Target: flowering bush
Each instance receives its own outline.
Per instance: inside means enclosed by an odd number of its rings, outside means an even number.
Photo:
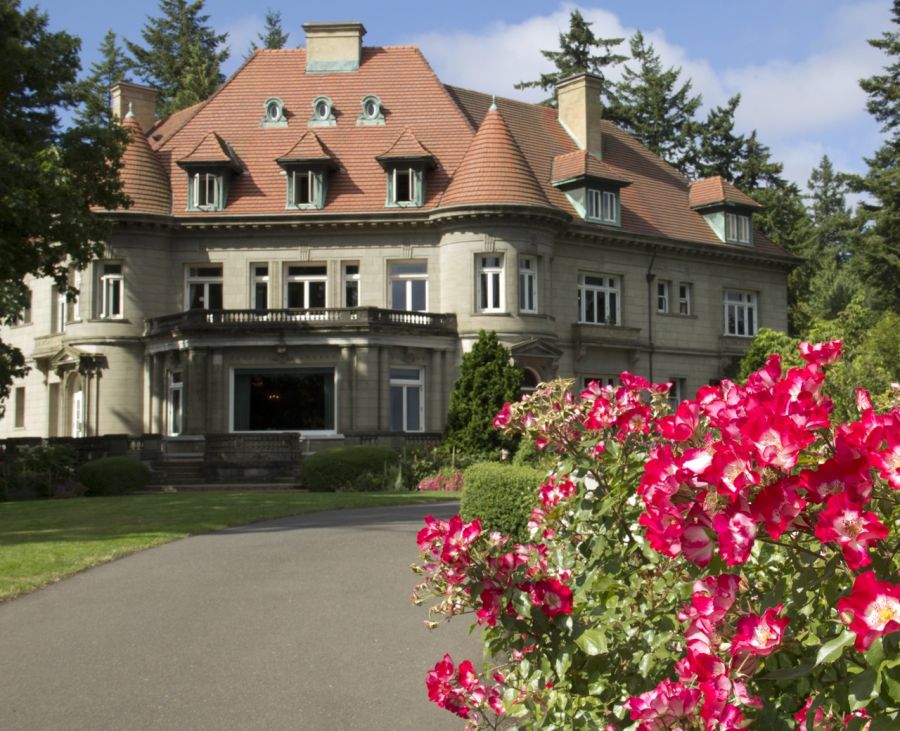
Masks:
[[[416,488],[420,491],[461,491],[463,488],[463,472],[459,470],[455,470],[448,472],[440,472],[429,476],[419,482]]]
[[[900,722],[900,407],[877,413],[865,391],[857,393],[858,420],[832,425],[830,403],[823,391],[826,369],[840,357],[840,342],[800,346],[805,365],[783,372],[777,355],[740,385],[728,381],[705,387],[671,413],[667,403],[668,388],[623,372],[619,388],[594,384],[575,398],[564,380],[541,387],[520,403],[503,406],[494,427],[523,435],[557,456],[557,464],[535,494],[527,544],[513,544],[505,535],[483,531],[480,522],[428,520],[417,538],[422,558],[415,601],[434,600],[429,626],[466,613],[480,626],[489,661],[480,675],[466,659],[457,666],[446,655],[428,676],[429,698],[475,726],[496,728],[507,723],[531,727],[657,730],[682,729],[897,729]]]

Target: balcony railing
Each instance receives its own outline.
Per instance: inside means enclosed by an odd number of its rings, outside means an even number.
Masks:
[[[145,336],[167,335],[174,332],[235,330],[244,332],[263,330],[359,330],[364,331],[391,330],[403,332],[420,332],[424,334],[456,334],[456,315],[381,309],[372,307],[354,308],[329,308],[261,310],[206,310],[196,309],[151,319],[146,322]]]

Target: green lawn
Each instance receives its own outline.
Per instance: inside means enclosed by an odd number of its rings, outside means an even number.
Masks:
[[[191,535],[282,516],[333,509],[377,506],[454,499],[459,495],[452,493],[312,493],[282,491],[278,492],[206,492],[85,498],[62,500],[0,503],[0,601],[28,592],[95,565],[154,546]]]

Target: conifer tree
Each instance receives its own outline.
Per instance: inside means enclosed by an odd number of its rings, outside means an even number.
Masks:
[[[692,156],[693,177],[702,178],[720,176],[729,181],[734,180],[737,161],[741,159],[745,144],[745,137],[734,132],[735,112],[740,102],[740,94],[730,98],[724,106],[718,106],[709,111],[706,121],[702,125]]]
[[[761,188],[780,188],[787,185],[787,181],[782,177],[783,165],[772,160],[770,148],[759,141],[756,129],[749,136],[745,137],[738,157],[733,161],[732,168],[733,182],[740,189],[749,194]]]
[[[281,12],[268,9],[266,13],[264,31],[258,34],[259,46],[256,42],[252,42],[246,58],[249,58],[258,48],[271,49],[282,49],[287,43],[290,34],[285,32],[282,26],[282,19]]]
[[[122,48],[118,45],[116,33],[111,28],[105,35],[99,47],[101,59],[92,63],[89,73],[84,82],[84,88],[87,96],[84,105],[78,114],[86,119],[107,119],[111,114],[111,95],[110,90],[113,85],[122,81],[128,81],[129,64]]]
[[[866,289],[868,302],[876,309],[900,312],[900,33],[896,28],[900,23],[900,0],[894,0],[892,12],[895,29],[884,33],[880,38],[869,40],[870,45],[883,51],[888,57],[888,65],[884,67],[885,73],[862,80],[861,85],[868,95],[868,111],[880,122],[887,138],[871,159],[866,160],[869,167],[867,174],[852,179],[853,190],[870,195],[875,202],[863,202],[861,206],[862,232],[853,256],[855,269]]]
[[[52,277],[65,292],[70,264],[82,268],[97,254],[97,245],[109,236],[109,221],[94,214],[92,208],[115,209],[127,205],[118,174],[126,137],[119,126],[78,119],[63,129],[59,111],[76,109],[86,102],[85,86],[75,82],[80,69],[78,54],[81,41],[65,32],[50,32],[47,15],[32,7],[22,12],[18,0],[0,0],[0,48],[4,49],[0,71],[0,229],[0,323],[13,324],[30,297],[25,277]],[[21,351],[0,341],[0,402],[8,395],[11,378],[23,376],[27,368]]]
[[[217,34],[207,23],[209,16],[202,13],[205,0],[159,0],[159,17],[149,17],[142,30],[143,46],[126,40],[132,59],[132,66],[144,82],[160,91],[159,113],[161,117],[207,98],[224,79],[219,66],[229,57],[228,47],[222,47],[227,40],[227,34]]]
[[[622,79],[610,89],[604,116],[614,122],[633,135],[653,152],[682,171],[687,172],[689,154],[693,139],[699,131],[695,116],[702,102],[701,96],[691,94],[691,80],[680,83],[681,70],[677,68],[664,69],[659,56],[652,44],[638,30],[630,40],[631,56],[636,65],[629,64],[624,67]]]
[[[518,399],[522,376],[521,371],[511,363],[509,351],[500,343],[494,332],[481,331],[470,352],[464,355],[458,376],[450,396],[445,439],[446,443],[468,453],[482,453],[500,449],[502,442],[499,433],[492,426],[493,419],[504,404]]]
[[[538,87],[546,91],[552,90],[559,81],[575,74],[587,72],[604,78],[603,68],[626,61],[627,57],[614,52],[613,48],[623,42],[625,38],[598,38],[591,29],[592,23],[585,20],[578,9],[571,11],[569,31],[559,35],[559,51],[541,50],[542,55],[556,66],[556,71],[542,74],[538,80],[520,82],[513,88],[522,89]]]

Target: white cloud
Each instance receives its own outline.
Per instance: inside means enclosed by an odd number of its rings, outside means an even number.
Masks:
[[[811,169],[826,151],[837,163],[841,151],[825,141],[831,131],[842,130],[852,135],[857,124],[866,128],[858,134],[869,136],[871,128],[858,80],[879,72],[885,60],[882,53],[865,42],[889,27],[889,12],[882,0],[848,4],[834,10],[809,57],[798,60],[775,59],[747,66],[715,69],[709,61],[669,42],[662,29],[644,30],[666,66],[681,67],[683,79],[692,79],[694,92],[702,94],[705,109],[722,103],[739,91],[743,98],[736,117],[738,131],[758,130],[761,140],[771,147],[776,158],[784,161],[787,176],[803,186]],[[553,68],[536,50],[558,48],[558,34],[568,28],[569,13],[576,5],[563,4],[551,14],[533,17],[516,24],[494,23],[480,33],[428,34],[411,40],[420,46],[443,82],[530,101],[539,101],[547,95],[541,90],[515,91],[512,86],[518,81],[535,79]],[[630,37],[635,29],[623,25],[617,16],[604,10],[580,8],[599,37]],[[849,160],[850,167],[860,167]]]

